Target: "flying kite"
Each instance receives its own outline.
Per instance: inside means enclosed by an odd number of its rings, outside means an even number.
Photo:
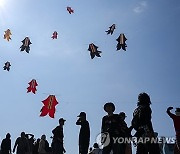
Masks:
[[[7,61],[4,66],[3,68],[5,68],[3,69],[9,71],[10,70],[10,66],[11,66],[10,62]]]
[[[40,116],[42,116],[42,117],[47,115],[48,113],[51,118],[54,118],[55,111],[56,111],[55,107],[58,103],[56,99],[55,95],[49,95],[47,99],[43,100],[42,102],[44,105],[41,110],[41,112]]]
[[[90,52],[91,59],[93,59],[95,56],[100,57],[101,57],[100,54],[101,53],[103,52],[97,50],[98,47],[92,43],[90,45],[89,43],[89,48],[88,49]]]
[[[71,7],[67,7],[67,12],[68,10],[69,14],[74,13],[74,11]]]
[[[38,87],[38,85],[35,79],[33,79],[28,83],[29,85],[29,87],[27,89],[27,93],[32,92],[35,94],[37,90],[36,87],[37,85]]]
[[[55,31],[54,30],[52,37],[50,38],[54,39],[57,39],[58,33]]]
[[[10,70],[10,66],[11,66],[10,62],[6,61],[8,62],[4,63],[4,68],[3,66],[4,70],[10,71],[8,70]]]
[[[11,40],[11,34],[12,36],[10,29],[5,30],[7,31],[3,31],[5,32],[4,37],[4,39],[8,40],[7,41]]]
[[[108,28],[110,29],[104,32],[107,32],[107,35],[110,34],[112,35],[115,29],[115,24],[114,24]]]
[[[22,41],[20,41],[24,44],[20,47],[22,52],[23,51],[25,50],[28,54],[30,50],[30,46],[28,45],[32,44],[30,41],[29,37],[24,37],[26,38]]]
[[[120,50],[122,48],[125,52],[126,50],[126,48],[127,46],[125,42],[127,40],[124,34],[122,33],[123,34],[119,34],[121,35],[115,40],[119,42],[118,43],[116,47],[117,47],[117,50]]]

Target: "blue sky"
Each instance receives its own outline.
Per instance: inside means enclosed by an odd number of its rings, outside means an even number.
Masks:
[[[68,154],[78,153],[78,139],[79,127],[75,125],[79,112],[85,111],[91,127],[91,145],[94,143],[96,135],[100,132],[101,120],[104,115],[103,106],[105,102],[112,101],[116,106],[116,114],[123,110],[128,116],[126,120],[129,126],[132,118],[132,113],[136,106],[137,97],[140,92],[147,92],[151,97],[153,114],[152,115],[154,129],[161,135],[166,136],[174,136],[174,132],[173,123],[166,113],[166,108],[169,106],[179,107],[180,95],[180,71],[179,50],[180,22],[178,18],[180,15],[180,1],[176,0],[160,0],[154,1],[128,0],[115,0],[111,1],[107,0],[52,0],[0,0],[0,67],[0,78],[1,92],[0,123],[1,121],[0,137],[3,138],[7,132],[11,132],[13,145],[16,137],[18,137],[21,131],[35,134],[36,139],[45,133],[50,142],[51,130],[57,126],[59,117],[63,117],[67,120],[64,128],[65,138],[65,147]],[[49,94],[55,94],[59,103],[56,107],[57,111],[54,119],[47,117],[39,117],[40,111],[42,105],[41,101],[47,98]],[[124,33],[127,38],[127,51],[116,51],[116,39],[120,33]],[[91,60],[88,49],[90,43],[97,45],[102,52],[102,57]],[[20,51],[21,41],[28,35],[32,43],[29,54]],[[36,94],[26,93],[27,83],[33,79],[36,79],[39,85]],[[4,30],[11,29],[13,39],[9,42],[3,39]],[[117,25],[113,35],[106,35],[105,31],[114,23]],[[9,72],[3,70],[3,66],[6,61],[10,61],[12,66]],[[59,37],[56,41],[51,39],[52,34],[55,30],[59,33]],[[66,6],[71,6],[74,10],[74,14],[69,14],[66,10]]]

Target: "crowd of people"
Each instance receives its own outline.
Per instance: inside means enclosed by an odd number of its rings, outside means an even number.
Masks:
[[[133,118],[131,122],[131,126],[128,127],[125,121],[126,115],[123,111],[118,114],[114,113],[115,109],[115,105],[111,102],[106,103],[104,106],[104,110],[107,114],[102,118],[101,135],[101,143],[95,143],[92,148],[89,148],[90,140],[90,128],[89,123],[86,117],[86,113],[82,112],[78,115],[78,119],[76,125],[80,125],[79,140],[79,154],[132,154],[131,142],[125,142],[125,139],[130,139],[132,142],[132,136],[137,138],[136,142],[132,143],[136,146],[136,154],[162,154],[159,147],[158,143],[151,141],[154,141],[156,137],[155,133],[153,129],[151,118],[152,111],[150,106],[151,102],[149,95],[146,93],[140,93],[138,97],[137,107],[134,111]],[[35,140],[33,134],[25,134],[25,132],[22,132],[20,137],[16,138],[15,144],[12,151],[18,154],[62,154],[66,153],[64,146],[64,138],[63,127],[66,120],[62,118],[59,119],[59,124],[56,128],[52,130],[53,136],[51,146],[46,139],[46,135],[42,135],[40,139]],[[167,113],[173,120],[176,133],[176,143],[174,149],[174,154],[180,154],[180,108],[176,108],[175,115],[169,111],[173,109],[173,107],[169,107],[167,110]],[[6,138],[2,140],[1,147],[1,154],[11,154],[11,135],[7,132]],[[135,133],[133,136],[131,132],[134,128]],[[123,142],[116,142],[120,139],[124,139]],[[100,144],[102,148],[99,148]]]

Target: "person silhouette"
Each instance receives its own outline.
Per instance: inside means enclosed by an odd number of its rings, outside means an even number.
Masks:
[[[174,107],[168,107],[167,112],[167,113],[172,119],[174,123],[174,126],[176,134],[176,143],[174,149],[174,154],[180,154],[180,108],[176,108],[175,114],[174,114],[170,112],[173,108]]]
[[[90,130],[89,123],[86,118],[86,114],[85,112],[81,112],[77,117],[79,117],[76,123],[76,125],[80,125],[81,126],[79,136],[79,154],[87,154],[88,152],[89,145],[90,139]]]
[[[6,136],[6,138],[2,140],[1,147],[1,154],[10,154],[11,152],[11,137],[10,133],[7,133]]]
[[[147,93],[141,93],[138,95],[138,99],[137,108],[134,110],[133,117],[131,124],[132,125],[131,128],[133,128],[137,131],[136,132],[134,136],[138,138],[136,139],[139,141],[143,141],[144,137],[148,138],[149,140],[149,142],[141,143],[143,142],[138,142],[137,143],[137,145],[136,154],[160,154],[159,145],[154,143],[151,143],[151,141],[155,136],[154,137],[154,132],[151,120],[151,117],[152,111],[150,107],[151,102],[150,97]]]

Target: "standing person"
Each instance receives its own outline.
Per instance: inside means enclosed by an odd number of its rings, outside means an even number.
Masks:
[[[128,128],[126,123],[125,120],[126,116],[127,117],[125,113],[124,112],[120,112],[119,115],[120,118],[122,122],[120,123],[122,123],[121,130],[121,131],[124,135],[124,137],[130,139],[132,137],[131,134],[131,128]],[[125,154],[132,154],[132,150],[131,141],[130,143],[126,143],[125,152]]]
[[[33,152],[34,144],[35,138],[34,140],[34,135],[32,134],[26,134],[25,137],[27,138],[28,144],[29,149],[28,150],[27,154],[32,154]]]
[[[102,134],[106,134],[106,138],[104,142],[103,140],[101,141],[106,143],[109,137],[109,144],[103,147],[103,149],[102,154],[110,154],[111,151],[113,151],[113,154],[125,154],[125,144],[123,143],[115,143],[113,138],[123,137],[122,136],[121,128],[122,126],[121,120],[118,114],[114,114],[115,109],[115,105],[111,102],[109,102],[105,104],[104,107],[105,112],[107,112],[107,116],[106,114],[102,119],[102,123],[101,132]]]
[[[81,112],[78,116],[79,118],[76,123],[76,125],[80,125],[81,126],[79,136],[79,154],[87,154],[88,152],[89,145],[90,139],[90,130],[89,123],[86,119],[86,114],[85,112]]]
[[[26,137],[25,136],[25,132],[22,132],[20,137],[17,138],[15,142],[15,144],[13,150],[13,154],[15,152],[16,146],[17,148],[17,154],[26,154],[24,153],[28,152],[29,147],[28,146],[28,142]]]
[[[176,133],[176,142],[174,150],[174,154],[180,154],[180,108],[176,108],[175,114],[174,114],[170,112],[173,108],[174,107],[169,107],[167,110],[167,114],[173,119],[175,131]]]
[[[2,140],[1,147],[1,154],[10,154],[11,152],[11,137],[10,133],[7,133],[6,136],[6,138]]]
[[[47,152],[47,148],[49,148],[45,146],[49,146],[47,144],[46,135],[42,135],[39,143],[38,152],[40,154],[46,154]]]
[[[64,123],[66,120],[62,118],[60,118],[59,121],[59,126],[58,126],[54,129],[52,130],[53,136],[52,146],[52,150],[53,154],[62,154],[66,152],[64,148],[63,142],[64,136],[63,129]]]
[[[34,144],[33,153],[34,154],[38,154],[38,151],[40,139],[38,138]]]
[[[134,110],[133,117],[131,124],[132,125],[131,128],[133,128],[136,130],[135,137],[137,137],[138,141],[140,139],[149,138],[150,141],[145,143],[139,143],[137,141],[137,147],[136,154],[160,154],[160,152],[158,144],[152,143],[151,144],[151,140],[156,136],[154,136],[154,132],[151,120],[151,117],[152,111],[150,107],[151,102],[150,99],[149,95],[146,93],[141,93],[138,95],[138,99],[137,108]]]

